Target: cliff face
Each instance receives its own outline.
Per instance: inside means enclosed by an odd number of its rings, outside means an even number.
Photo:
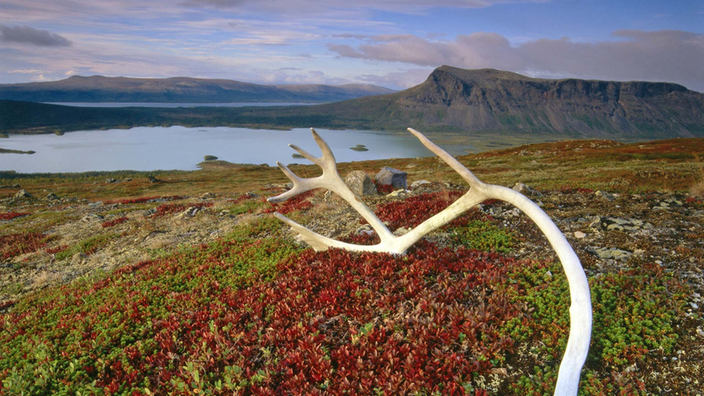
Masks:
[[[389,109],[395,118],[410,118],[428,125],[443,125],[467,131],[492,130],[516,130],[526,132],[551,132],[590,136],[624,135],[661,137],[670,136],[704,136],[704,94],[688,90],[681,85],[669,83],[600,81],[572,79],[554,80],[529,78],[518,74],[490,69],[467,70],[444,66],[435,70],[424,83],[395,95]]]

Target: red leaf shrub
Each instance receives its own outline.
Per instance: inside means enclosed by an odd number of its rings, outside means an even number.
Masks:
[[[72,368],[53,373],[50,384],[27,389],[35,393],[74,393],[97,387],[98,393],[135,394],[147,388],[154,394],[193,394],[195,389],[209,389],[214,394],[333,394],[484,394],[474,376],[486,373],[513,348],[513,342],[499,333],[500,327],[520,312],[502,293],[492,293],[493,285],[506,281],[507,268],[517,265],[512,259],[467,249],[439,249],[426,242],[406,256],[379,254],[355,254],[339,250],[318,253],[308,250],[293,256],[280,248],[280,241],[214,243],[158,261],[149,261],[116,270],[111,276],[95,283],[75,283],[17,306],[0,321],[0,350],[6,358],[0,361],[0,379],[7,379],[15,366],[29,374],[56,364]],[[274,281],[243,264],[277,257],[290,257],[279,263]],[[44,351],[45,360],[34,360],[29,350]]]
[[[23,213],[11,212],[7,212],[5,213],[0,213],[0,220],[11,220],[19,217],[31,215],[31,213]]]
[[[427,193],[410,197],[403,201],[394,201],[378,206],[375,213],[383,222],[387,222],[390,229],[393,230],[403,227],[416,227],[424,221],[443,210],[465,193],[458,191],[442,191],[440,192]],[[457,220],[449,225],[452,226],[457,226]],[[367,223],[363,219],[361,223]]]
[[[26,232],[24,233],[18,233],[3,235],[0,236],[0,259],[7,259],[23,254],[34,252],[46,246],[50,238],[41,233],[35,232]]]
[[[66,250],[68,247],[68,245],[62,245],[52,248],[48,248],[44,251],[48,254],[56,254]]]
[[[308,200],[314,195],[315,191],[311,190],[291,198],[281,203],[275,204],[271,204],[271,207],[264,210],[263,213],[270,213],[277,212],[283,214],[287,214],[294,211],[306,210],[312,207],[312,203]]]
[[[111,227],[116,225],[121,224],[129,220],[128,219],[127,217],[121,217],[116,219],[108,221],[102,223],[102,227],[105,228]]]
[[[394,191],[396,189],[390,184],[380,184],[376,182],[374,182],[375,185],[378,192],[382,194],[388,194]]]

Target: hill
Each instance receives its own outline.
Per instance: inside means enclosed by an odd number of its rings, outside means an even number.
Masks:
[[[44,116],[34,104],[20,104],[0,101],[0,114],[6,114],[4,108],[23,108],[14,112],[28,115],[22,120],[7,116],[0,123],[0,132],[19,133],[49,132],[53,129],[76,130],[86,127],[80,120],[92,119],[104,123],[93,127],[126,127],[142,125],[232,126],[289,128],[315,126],[320,128],[343,129],[402,130],[409,126],[429,132],[485,133],[507,135],[550,135],[586,138],[657,139],[679,137],[704,137],[704,94],[671,83],[602,81],[571,79],[554,80],[530,78],[517,74],[490,69],[468,70],[442,66],[431,73],[425,82],[404,91],[384,95],[368,96],[339,102],[308,106],[227,108],[151,109],[123,109],[113,112],[103,109],[77,109],[65,107],[51,109],[52,117]],[[298,90],[315,89],[298,86]]]
[[[337,86],[323,85],[266,85],[246,83],[232,80],[216,79],[203,79],[180,77],[161,79],[93,76],[88,77],[73,76],[59,81],[0,85],[0,99],[39,102],[154,102],[177,103],[220,103],[243,102],[333,102],[371,95],[387,94],[394,91],[379,86],[354,84]]]
[[[519,133],[550,133],[586,137],[627,136],[645,138],[704,136],[704,94],[688,90],[680,85],[669,83],[601,81],[572,79],[553,80],[529,78],[518,74],[491,69],[467,70],[443,66],[432,72],[426,81],[419,85],[395,94],[364,98],[307,109],[308,113],[334,114],[337,118],[348,114],[366,114],[371,127],[392,125],[400,127],[411,126],[428,130],[491,131]]]

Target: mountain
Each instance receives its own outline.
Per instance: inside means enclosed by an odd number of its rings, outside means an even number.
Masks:
[[[102,109],[77,110],[63,106],[39,109],[22,102],[0,101],[0,132],[19,133],[39,133],[54,130],[66,131],[85,126],[101,127],[153,125],[280,127],[314,127],[338,129],[402,130],[409,126],[424,131],[442,131],[462,133],[543,134],[576,137],[651,139],[682,137],[704,137],[704,95],[673,83],[645,82],[624,82],[569,79],[554,80],[529,78],[518,74],[490,69],[467,70],[442,65],[431,73],[425,82],[404,91],[384,95],[368,96],[339,102],[308,106],[273,107],[167,109],[124,109],[112,112]],[[320,90],[297,85],[296,90]]]
[[[502,131],[516,133],[553,133],[580,136],[622,136],[681,137],[704,136],[704,94],[689,90],[678,84],[654,82],[625,82],[567,79],[555,80],[531,78],[514,73],[491,69],[471,70],[442,66],[431,73],[426,81],[415,87],[390,95],[363,98],[317,106],[306,111],[342,116],[346,114],[365,113],[370,123],[369,127],[394,125],[400,127],[409,126],[437,130],[474,131]]]
[[[394,91],[379,86],[354,84],[338,86],[320,85],[261,85],[221,79],[201,79],[180,77],[161,79],[91,76],[89,77],[74,76],[58,81],[0,85],[0,99],[39,102],[144,102],[199,103],[262,102],[332,102],[350,99],[368,95],[388,94]]]

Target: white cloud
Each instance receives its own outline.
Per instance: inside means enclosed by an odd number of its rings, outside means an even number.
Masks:
[[[7,73],[14,74],[33,74],[42,73],[42,71],[37,69],[14,69],[16,70],[11,70],[7,71]]]
[[[476,33],[458,36],[454,41],[435,41],[410,35],[377,37],[369,43],[354,47],[347,45],[329,44],[328,49],[342,57],[402,63],[436,67],[444,64],[465,68],[494,68],[544,76],[561,77],[574,76],[579,77],[624,80],[638,80],[678,82],[696,90],[704,90],[704,35],[690,32],[664,30],[651,32],[636,30],[621,30],[613,33],[614,40],[588,43],[574,42],[567,38],[559,39],[541,39],[529,41],[513,46],[506,37],[493,33]]]

